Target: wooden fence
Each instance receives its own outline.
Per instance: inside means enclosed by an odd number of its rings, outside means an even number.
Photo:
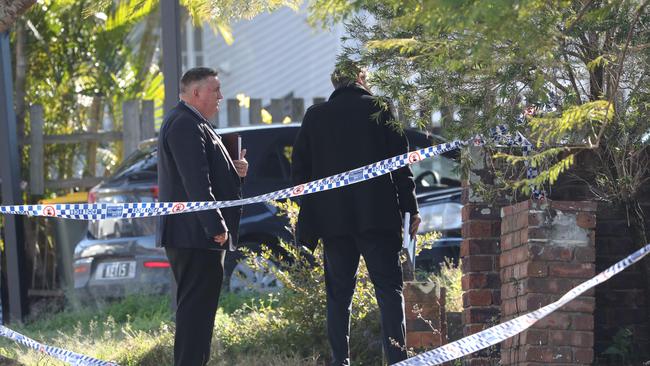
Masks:
[[[97,143],[103,142],[123,141],[123,156],[126,156],[137,149],[138,145],[142,140],[155,137],[154,118],[154,106],[153,101],[134,101],[124,102],[122,111],[124,116],[123,131],[82,132],[63,135],[44,135],[44,114],[42,105],[31,105],[30,110],[30,119],[31,131],[29,136],[24,140],[20,141],[20,145],[30,145],[30,158],[29,181],[30,193],[34,195],[42,195],[46,189],[67,189],[76,187],[83,188],[89,188],[99,183],[102,178],[92,176],[73,179],[51,180],[45,181],[44,150],[45,145],[54,144]]]
[[[43,130],[44,122],[43,106],[39,105],[31,105],[30,111],[31,134],[23,140],[19,141],[21,145],[30,145],[30,164],[29,185],[30,193],[34,195],[43,195],[46,189],[52,190],[78,188],[87,189],[99,183],[104,177],[89,176],[81,178],[53,180],[45,180],[44,147],[49,144],[98,144],[102,142],[122,141],[122,156],[126,157],[138,148],[138,144],[143,140],[156,137],[153,101],[130,100],[123,103],[122,110],[123,118],[122,131],[111,131],[81,132],[64,135],[45,135]],[[290,95],[283,98],[271,99],[270,104],[263,106],[262,99],[250,98],[248,107],[243,107],[238,99],[231,99],[225,100],[226,108],[219,113],[225,113],[224,119],[226,126],[218,125],[219,117],[215,118],[214,127],[233,127],[245,125],[256,125],[263,124],[262,109],[266,110],[270,115],[273,121],[265,123],[280,123],[287,117],[294,121],[302,121],[305,109],[305,102],[303,98],[294,98]],[[248,109],[248,122],[242,121],[242,110]],[[314,98],[312,102],[317,103],[323,102],[326,98]]]
[[[282,122],[287,116],[292,121],[301,121],[305,111],[305,100],[302,98],[294,98],[290,95],[284,98],[271,99],[269,105],[263,107],[262,99],[252,98],[250,99],[248,108],[242,107],[239,99],[230,99],[226,100],[226,116],[225,120],[228,126],[242,126],[242,109],[248,109],[248,125],[256,125],[262,123],[262,109],[266,110],[272,117],[272,123],[277,123]],[[313,98],[313,104],[324,102],[326,98]],[[223,108],[220,113],[224,113]]]

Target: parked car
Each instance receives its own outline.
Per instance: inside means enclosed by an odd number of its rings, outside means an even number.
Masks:
[[[116,297],[131,293],[160,293],[170,290],[171,272],[163,249],[154,246],[155,218],[132,219],[113,219],[90,221],[86,238],[79,242],[74,251],[74,284],[79,296]],[[451,152],[443,156],[427,159],[413,166],[422,219],[420,233],[431,231],[442,231],[443,237],[435,243],[434,248],[423,252],[417,259],[418,265],[431,268],[446,257],[457,258],[460,239],[460,183],[456,169],[455,153]],[[294,124],[254,126],[220,129],[219,134],[237,133],[241,135],[250,168],[242,191],[245,197],[266,193],[290,186],[290,162],[293,143],[300,125]],[[158,199],[156,139],[142,142],[137,151],[130,155],[112,175],[89,192],[89,203],[154,202]],[[267,202],[244,206],[240,229],[240,244],[256,251],[263,243],[276,250],[279,240],[292,240],[286,218],[277,215],[277,209]],[[239,252],[229,252],[226,256],[225,272],[226,284],[232,291],[251,286],[261,291],[283,286],[272,274],[255,272],[244,263]],[[439,137],[409,130],[407,134],[412,150],[443,142]]]

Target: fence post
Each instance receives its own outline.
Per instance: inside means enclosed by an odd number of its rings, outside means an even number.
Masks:
[[[250,125],[257,125],[262,123],[261,112],[262,107],[262,103],[261,99],[250,99],[249,117],[249,121]]]
[[[284,116],[282,115],[283,109],[283,103],[284,105],[283,99],[271,99],[270,109],[270,113],[272,117],[272,121],[275,122],[281,122]]]
[[[151,100],[144,100],[142,103],[142,107],[140,123],[141,137],[143,140],[153,138],[155,137],[155,132],[154,109],[154,102]]]
[[[317,104],[322,103],[326,101],[326,98],[322,97],[317,97],[313,98],[313,104]]]
[[[293,98],[292,101],[292,111],[291,118],[293,122],[300,121],[302,121],[303,115],[304,117],[304,99],[302,98]]]
[[[139,142],[141,141],[140,128],[140,120],[139,101],[135,100],[130,100],[123,103],[123,159],[125,158],[133,152],[137,150]]]
[[[44,165],[44,148],[43,139],[44,111],[42,105],[37,104],[30,106],[30,127],[31,125],[30,140],[31,145],[30,152],[30,191],[32,195],[44,195],[44,182],[45,178]]]
[[[229,127],[236,126],[241,126],[241,109],[239,105],[239,100],[235,99],[227,99],[227,124]]]

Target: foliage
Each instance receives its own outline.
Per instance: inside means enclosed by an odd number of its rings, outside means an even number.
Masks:
[[[131,33],[134,24],[107,24],[104,17],[96,16],[86,18],[82,16],[84,10],[93,1],[58,2],[54,1],[44,1],[25,14],[25,21],[28,25],[25,56],[27,63],[25,88],[27,103],[44,105],[45,134],[66,134],[97,129],[105,108],[116,125],[121,123],[121,103],[128,99],[144,97],[143,92],[149,80],[148,71],[150,67],[133,53],[133,44],[126,39]],[[85,156],[81,146],[69,145],[46,145],[45,157],[46,176],[51,179],[64,179],[79,175],[75,167],[85,162],[78,157]],[[100,153],[105,166],[114,166],[119,158],[119,154]],[[116,143],[103,152],[120,150]],[[109,19],[115,19],[118,13],[109,13]],[[148,70],[143,74],[142,69]]]
[[[271,12],[283,6],[288,7],[296,11],[302,0],[259,0],[251,1],[231,0],[223,1],[199,0],[181,0],[180,2],[188,11],[196,25],[208,24],[216,34],[221,34],[227,44],[231,44],[234,40],[230,26],[231,22],[243,19],[250,19],[263,12]],[[157,0],[123,0],[118,2],[118,6],[124,10],[119,12],[118,23],[132,23],[152,9]],[[104,11],[114,5],[112,0],[103,0],[95,2],[85,10],[86,17]]]
[[[134,296],[112,303],[66,311],[56,314],[49,313],[34,319],[24,326],[12,327],[17,331],[41,342],[105,360],[113,360],[124,366],[154,366],[171,364],[173,351],[173,326],[169,304],[169,296]],[[216,321],[216,336],[212,346],[211,365],[238,365],[242,366],[257,365],[286,365],[293,366],[318,364],[316,356],[300,357],[293,355],[277,355],[259,343],[268,337],[263,326],[275,319],[266,317],[277,303],[273,298],[261,298],[257,295],[225,293],[221,299]],[[0,355],[28,365],[64,365],[64,363],[17,345],[3,337],[0,341]],[[240,343],[251,344],[256,343],[261,346],[245,354],[223,348],[242,349]],[[275,332],[273,336],[279,336],[280,343],[282,335]],[[244,339],[242,334],[252,337]]]
[[[601,354],[607,357],[609,361],[619,365],[631,365],[646,364],[644,361],[648,355],[647,351],[636,349],[633,339],[633,332],[628,328],[620,328],[612,339],[612,344]]]
[[[463,293],[461,281],[462,275],[462,270],[460,264],[456,265],[451,259],[446,258],[444,263],[441,263],[440,271],[437,273],[432,273],[428,275],[428,280],[436,284],[437,288],[445,288],[446,290],[445,302],[446,306],[446,311],[451,312],[461,312],[463,309],[462,295]]]
[[[398,103],[399,121],[423,127],[430,126],[432,113],[440,113],[443,132],[451,136],[466,139],[497,124],[507,124],[531,137],[539,153],[525,158],[512,156],[513,152],[498,154],[496,160],[507,158],[513,163],[526,160],[537,166],[541,173],[537,179],[527,181],[522,173],[525,164],[515,164],[517,172],[496,181],[495,189],[528,191],[529,183],[538,187],[553,183],[575,163],[580,155],[590,152],[598,157],[591,171],[597,173],[598,179],[589,180],[598,197],[609,201],[628,202],[637,197],[648,176],[648,137],[650,133],[648,73],[650,26],[649,1],[637,0],[609,1],[589,1],[567,0],[552,2],[537,0],[491,2],[432,0],[427,2],[393,0],[369,1],[314,0],[311,21],[324,24],[347,18],[347,45],[341,57],[355,59],[372,68],[372,83]],[[615,189],[626,175],[623,190]],[[529,121],[528,128],[519,125],[522,119]]]

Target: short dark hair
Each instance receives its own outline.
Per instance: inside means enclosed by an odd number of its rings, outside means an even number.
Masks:
[[[337,62],[334,70],[331,75],[331,81],[335,89],[342,87],[349,86],[355,83],[358,79],[359,75],[363,70],[357,62],[347,59],[342,59]]]
[[[182,77],[180,82],[180,86],[181,92],[185,92],[185,89],[191,84],[195,82],[201,81],[207,78],[212,77],[216,77],[219,73],[215,70],[210,68],[204,67],[195,67],[185,72],[185,73]]]

